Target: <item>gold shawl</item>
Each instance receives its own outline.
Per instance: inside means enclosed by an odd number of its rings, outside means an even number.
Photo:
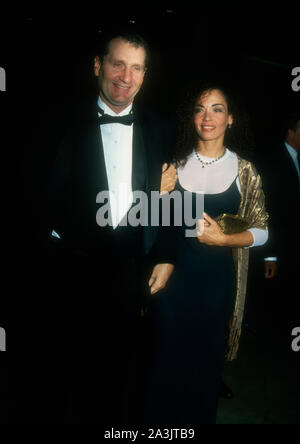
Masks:
[[[262,183],[261,178],[256,169],[252,163],[243,159],[238,156],[238,174],[241,187],[241,201],[238,215],[248,221],[248,228],[253,228],[268,229],[267,223],[269,216],[265,209],[265,196],[262,189]],[[238,350],[244,311],[247,282],[249,255],[249,249],[241,248],[233,248],[233,255],[236,268],[237,282],[237,290],[234,310],[230,322],[228,340],[228,346],[226,358],[229,362],[236,358]]]

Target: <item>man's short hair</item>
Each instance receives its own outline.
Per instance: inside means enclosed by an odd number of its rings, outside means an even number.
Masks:
[[[298,112],[294,112],[290,114],[286,117],[285,124],[285,128],[287,134],[288,130],[296,131],[299,126],[300,122],[300,109]]]
[[[140,35],[136,33],[130,32],[122,31],[118,33],[111,33],[101,36],[101,40],[97,48],[97,54],[102,62],[104,58],[109,52],[110,48],[110,44],[113,40],[117,39],[121,39],[131,44],[137,48],[141,47],[144,48],[146,56],[145,59],[145,69],[148,68],[150,59],[150,49],[148,44],[146,40]]]

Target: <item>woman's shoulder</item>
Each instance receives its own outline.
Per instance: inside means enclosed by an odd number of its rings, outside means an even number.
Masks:
[[[238,161],[239,165],[239,167],[245,169],[243,168],[254,170],[252,171],[257,171],[256,164],[255,160],[248,158],[243,157],[238,154],[239,153],[232,152]]]
[[[246,168],[248,168],[254,164],[246,158],[242,157],[236,152],[227,148],[228,156],[228,158],[232,161],[236,162],[238,165],[239,170]]]
[[[234,156],[238,163],[238,173],[239,177],[242,182],[248,182],[249,178],[257,178],[259,177],[259,173],[255,162],[253,159],[246,158],[233,151],[231,151],[232,155]]]
[[[226,154],[225,158],[230,159],[232,161],[237,161],[238,159],[238,154],[234,151],[227,147],[226,148]]]

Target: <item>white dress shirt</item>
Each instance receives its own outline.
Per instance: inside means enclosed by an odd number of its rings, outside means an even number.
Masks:
[[[132,152],[133,130],[133,125],[125,125],[118,123],[100,125],[107,176],[110,195],[110,203],[113,228],[115,229],[126,214],[133,202],[132,187]],[[98,102],[99,107],[107,114],[113,116],[121,116],[129,114],[132,108],[132,104],[118,114],[111,110],[99,97]]]
[[[297,151],[286,142],[285,143],[286,148],[290,155],[292,159],[294,164],[297,171],[299,180],[300,180],[300,172],[298,162],[297,153],[298,155]]]

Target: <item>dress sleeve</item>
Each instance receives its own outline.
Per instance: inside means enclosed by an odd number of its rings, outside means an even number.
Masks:
[[[263,245],[267,242],[268,238],[268,230],[266,229],[254,228],[250,228],[250,229],[246,231],[252,232],[251,233],[254,239],[254,241],[252,245],[250,247],[262,246]]]

